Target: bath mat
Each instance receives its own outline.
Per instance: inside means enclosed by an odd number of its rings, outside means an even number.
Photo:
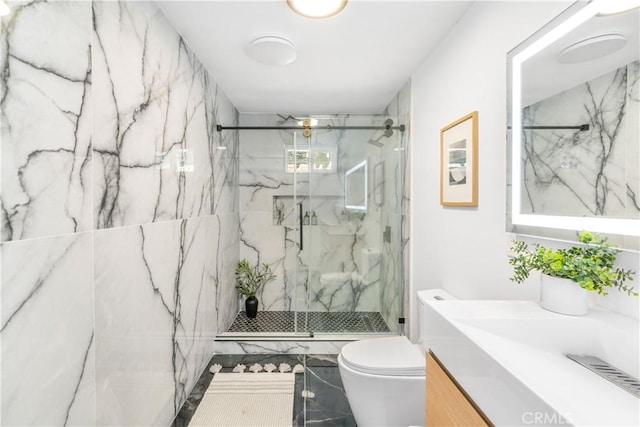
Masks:
[[[189,426],[233,427],[266,426],[291,426],[293,417],[295,374],[291,373],[216,373],[211,383],[190,422]]]

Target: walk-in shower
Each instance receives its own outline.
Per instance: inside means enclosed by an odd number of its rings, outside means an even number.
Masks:
[[[261,114],[241,114],[238,127],[218,126],[218,131],[239,130],[240,259],[270,264],[277,277],[258,292],[260,306],[257,318],[248,320],[239,300],[237,317],[219,323],[219,337],[281,336],[318,337],[324,335],[397,333],[403,314],[404,275],[402,253],[402,233],[406,135],[405,126],[397,117],[367,115],[298,117]]]

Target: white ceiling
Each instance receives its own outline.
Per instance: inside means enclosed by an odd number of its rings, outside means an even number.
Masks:
[[[526,106],[547,98],[601,76],[618,68],[631,63],[640,59],[640,10],[636,9],[625,13],[606,16],[594,16],[578,27],[556,41],[524,63],[522,70],[522,105]],[[584,40],[603,34],[619,34],[626,38],[626,45],[619,50],[588,61],[571,64],[563,64],[558,61],[561,51],[575,43]]]
[[[351,0],[341,13],[331,18],[316,20],[302,17],[291,11],[284,0],[255,0],[160,1],[159,6],[240,112],[286,113],[297,114],[380,113],[432,50],[465,12],[473,1],[447,0],[443,1],[423,0],[404,1]],[[287,66],[267,66],[253,60],[247,55],[246,49],[251,39],[260,34],[279,34],[294,42],[298,50],[297,61]]]

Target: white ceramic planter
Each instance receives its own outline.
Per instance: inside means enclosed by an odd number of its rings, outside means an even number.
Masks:
[[[566,315],[580,316],[588,314],[588,291],[582,288],[575,282],[569,279],[549,276],[545,274],[541,274],[541,298],[540,303],[541,307],[547,310]]]

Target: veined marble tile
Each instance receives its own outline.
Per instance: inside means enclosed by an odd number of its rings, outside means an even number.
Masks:
[[[0,331],[2,346],[1,384],[2,394],[2,425],[93,425],[95,413],[95,341],[93,323],[94,315],[92,277],[92,240],[90,232],[77,234],[3,243],[0,247],[2,325]]]
[[[640,167],[638,167],[638,161],[640,158],[640,144],[638,141],[640,133],[640,61],[636,61],[627,67],[628,75],[627,116],[627,126],[628,132],[626,148],[627,152],[626,154],[627,162],[626,166],[627,182],[627,191],[626,208],[625,217],[637,218],[640,207]]]
[[[95,183],[94,198],[94,220],[97,228],[106,228],[190,217],[215,213],[218,203],[223,211],[233,211],[236,198],[234,190],[225,195],[225,188],[233,188],[238,170],[233,166],[237,147],[234,133],[219,135],[214,126],[221,119],[234,120],[235,112],[219,115],[218,109],[232,110],[232,106],[209,78],[207,72],[153,2],[94,2],[93,6],[94,24],[92,51],[94,66],[95,116],[102,119],[94,124]],[[217,150],[219,144],[227,146],[227,150]]]
[[[382,261],[380,251],[369,248],[364,244],[364,233],[360,233],[356,228],[353,232],[335,233],[335,228],[341,231],[340,227],[328,227],[310,229],[312,235],[310,247],[305,248],[303,259],[308,259],[309,271],[309,306],[311,311],[380,311],[380,278]],[[370,251],[373,255],[372,261],[368,260],[365,251]]]
[[[293,175],[286,176],[284,172],[279,170],[281,165],[284,170],[284,149],[282,155],[277,158],[254,157],[244,156],[240,157],[241,171],[240,170],[239,199],[240,211],[264,211],[271,210],[271,206],[274,196],[288,196],[293,194]],[[302,185],[306,185],[306,183],[297,182]]]
[[[629,115],[637,111],[639,83],[637,77],[638,61],[525,108],[524,125],[565,126],[590,125],[590,131],[564,130],[525,130],[524,165],[525,181],[523,191],[523,211],[547,214],[582,216],[601,216],[639,218],[640,210],[635,189],[639,187],[637,168],[637,154],[639,128],[637,118]]]
[[[207,259],[214,260],[216,273],[213,279],[216,295],[217,330],[222,332],[226,331],[233,321],[239,309],[239,298],[235,286],[235,269],[238,262],[239,246],[240,244],[237,231],[240,226],[237,214],[216,215],[218,223],[217,228],[211,226],[207,231],[211,234],[207,238],[208,252]]]
[[[293,294],[293,279],[285,258],[287,242],[294,238],[293,231],[282,226],[273,226],[271,212],[240,212],[240,259],[246,259],[253,264],[265,262],[270,265],[273,272],[276,276],[273,280],[263,286],[257,293],[261,310],[291,310]]]
[[[2,113],[0,155],[2,164],[0,204],[1,240],[8,241],[84,231],[91,228],[91,136],[92,68],[90,62],[90,32],[91,4],[87,2],[35,2],[12,4],[12,13],[2,19],[0,40],[2,44],[0,66],[3,71],[0,108]]]
[[[209,151],[216,151],[213,162],[214,202],[212,213],[218,214],[235,213],[239,212],[239,162],[238,158],[240,149],[238,131],[225,130],[221,132],[215,132],[213,143],[215,148]],[[238,113],[217,85],[215,87],[215,98],[209,97],[215,102],[206,114],[214,116],[208,121],[225,126],[238,126]]]
[[[306,365],[306,374],[305,389],[313,393],[315,398],[306,400],[306,424],[311,425],[317,424],[349,427],[356,427],[356,423],[349,404],[339,371],[338,366],[312,366]]]
[[[325,341],[315,340],[313,341],[215,341],[215,350],[216,354],[325,354],[338,354],[343,346],[350,341]]]
[[[244,130],[239,132],[240,147],[239,154],[240,170],[239,185],[240,196],[239,203],[241,211],[264,211],[271,209],[266,207],[271,205],[273,196],[293,195],[294,174],[285,173],[285,147],[293,145],[293,132],[287,131],[274,131]],[[244,126],[257,126],[266,125],[269,120],[277,120],[277,116],[267,115],[240,115],[240,124]],[[301,186],[308,185],[308,177],[302,176],[296,176],[298,182]]]
[[[2,253],[2,425],[168,425],[211,355],[218,321],[224,328],[236,312],[233,275],[238,255],[238,131],[215,132],[216,124],[237,125],[238,113],[153,2],[11,1],[12,14],[2,19],[0,61],[4,73],[0,89],[2,117],[0,156],[2,163],[0,210]]]
[[[97,424],[102,425],[167,425],[178,411],[211,355],[216,331],[215,292],[207,246],[211,237],[215,236],[219,229],[217,217],[187,219],[95,232],[96,339],[97,343]]]

